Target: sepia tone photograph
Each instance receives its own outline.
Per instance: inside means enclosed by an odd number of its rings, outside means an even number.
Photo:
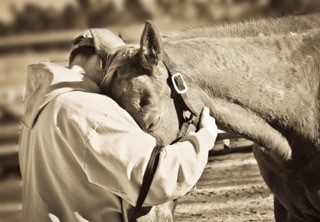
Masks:
[[[320,0],[60,0],[56,1],[26,0],[0,0],[0,222],[222,222],[320,222]]]

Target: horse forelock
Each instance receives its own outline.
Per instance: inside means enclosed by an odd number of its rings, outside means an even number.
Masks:
[[[119,48],[115,51],[108,55],[106,63],[105,71],[104,69],[105,74],[101,82],[101,83],[100,87],[102,92],[107,92],[110,87],[113,78],[118,68],[123,66],[129,59],[135,56],[138,52],[138,46],[134,45],[126,45],[126,46]]]

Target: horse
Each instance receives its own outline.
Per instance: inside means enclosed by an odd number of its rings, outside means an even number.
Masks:
[[[293,33],[290,29],[280,30],[273,26],[282,19],[269,19],[256,21],[258,29],[260,22],[265,24],[269,21],[270,33],[260,35],[265,29],[244,37],[242,33],[252,33],[245,30],[238,35],[236,31],[228,38],[228,32],[233,25],[219,26],[226,34],[214,38],[214,27],[207,32],[203,31],[190,37],[187,33],[193,33],[192,30],[182,31],[186,36],[180,38],[174,37],[180,33],[169,34],[162,38],[155,26],[147,21],[139,44],[128,45],[120,44],[107,52],[105,73],[101,84],[101,91],[111,97],[130,113],[142,129],[156,137],[159,144],[168,144],[176,139],[181,125],[181,102],[177,105],[170,82],[168,70],[163,62],[163,56],[167,55],[183,75],[185,81],[188,86],[188,98],[199,111],[204,106],[208,106],[221,129],[236,133],[254,141],[257,145],[253,149],[262,177],[274,195],[274,212],[276,221],[316,221],[320,219],[320,153],[319,103],[320,97],[320,33],[319,24],[313,20],[301,22],[302,32],[297,28]],[[312,14],[313,18],[320,18],[319,14]],[[245,23],[244,27],[251,27]]]

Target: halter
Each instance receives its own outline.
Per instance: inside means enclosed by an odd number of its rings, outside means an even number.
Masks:
[[[197,112],[193,105],[190,101],[187,94],[188,90],[188,87],[185,80],[184,80],[183,76],[178,70],[175,63],[171,60],[167,53],[164,53],[164,55],[163,62],[167,69],[173,86],[174,92],[180,97],[184,104],[186,109],[185,108],[182,114],[184,121],[181,126],[180,131],[178,135],[178,138],[184,137],[185,135],[191,131],[196,131],[199,120],[199,112]]]

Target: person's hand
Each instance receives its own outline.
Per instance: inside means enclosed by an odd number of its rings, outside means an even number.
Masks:
[[[212,137],[216,138],[217,137],[218,129],[214,118],[210,115],[210,111],[208,107],[204,107],[203,111],[202,111],[200,120],[199,125],[200,130],[202,128],[203,128],[207,129],[212,136]]]

